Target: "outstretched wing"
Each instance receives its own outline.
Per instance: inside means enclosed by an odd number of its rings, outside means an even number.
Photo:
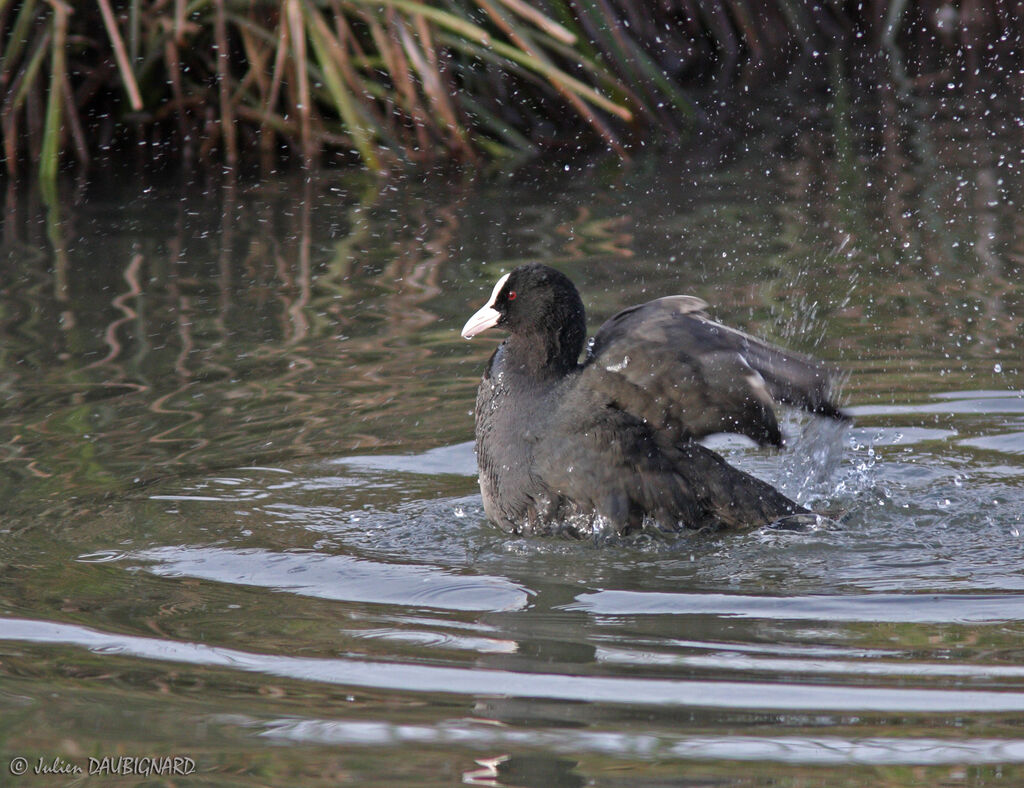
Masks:
[[[610,318],[593,337],[580,381],[609,397],[618,408],[642,418],[655,427],[677,433],[680,438],[700,438],[719,431],[743,434],[759,443],[781,446],[783,442],[774,410],[779,401],[834,419],[848,418],[830,400],[831,375],[824,365],[810,357],[781,349],[709,319],[706,302],[691,296],[669,296],[627,309]]]

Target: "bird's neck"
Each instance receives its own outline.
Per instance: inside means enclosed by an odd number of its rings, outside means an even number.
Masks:
[[[509,336],[505,344],[505,367],[535,379],[562,378],[576,368],[583,345],[585,329],[571,327],[558,332],[515,334]]]

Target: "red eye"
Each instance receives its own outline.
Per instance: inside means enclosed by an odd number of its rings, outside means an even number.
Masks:
[[[516,291],[510,291],[508,295],[508,300],[510,301],[515,300],[515,299],[517,295]]]

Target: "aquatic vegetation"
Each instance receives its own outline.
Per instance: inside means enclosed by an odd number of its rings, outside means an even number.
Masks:
[[[412,163],[526,156],[546,148],[603,145],[621,154],[651,138],[685,131],[693,122],[695,102],[704,92],[735,86],[755,90],[805,68],[824,68],[824,53],[889,53],[897,76],[943,73],[959,65],[969,73],[985,62],[1017,58],[1024,22],[998,0],[971,3],[970,13],[934,0],[900,0],[863,4],[689,0],[676,4],[614,0],[434,0],[102,0],[74,5],[61,0],[0,0],[0,114],[7,171],[36,167],[42,182],[53,182],[63,160],[86,164],[98,156],[138,149],[152,158],[237,165],[256,161],[269,170],[284,154],[310,165],[356,160],[379,172]]]

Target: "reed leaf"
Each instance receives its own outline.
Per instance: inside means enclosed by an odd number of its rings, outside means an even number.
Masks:
[[[535,8],[520,0],[499,0],[503,5],[521,17],[527,20],[552,38],[564,44],[572,46],[577,42],[577,35],[559,23],[551,19]]]
[[[316,151],[313,144],[312,125],[312,112],[306,56],[306,42],[302,7],[299,0],[286,0],[286,15],[291,51],[296,77],[298,96],[295,108],[300,120],[301,145],[306,166],[312,165]]]
[[[347,60],[348,54],[342,45],[334,36],[321,15],[308,2],[304,4],[306,24],[327,87],[341,116],[359,154],[368,167],[375,171],[382,171],[381,160],[373,143],[373,130],[367,127],[357,111],[355,102],[349,92],[343,74],[343,62]]]
[[[54,2],[51,20],[52,31],[50,53],[51,68],[48,97],[39,167],[39,178],[47,204],[56,203],[56,180],[59,162],[62,127],[61,119],[64,100],[63,91],[66,63],[66,47],[68,8],[62,2]]]
[[[37,0],[25,0],[18,13],[8,35],[0,63],[0,87],[8,83],[11,71],[18,61],[24,48],[29,40],[29,28],[35,20]]]
[[[143,107],[141,96],[123,40],[118,29],[116,20],[108,0],[97,0],[102,16],[120,71],[125,89],[128,95],[133,110],[138,111]]]
[[[17,161],[17,137],[15,133],[19,113],[31,88],[35,82],[48,50],[52,35],[48,29],[37,41],[26,63],[16,76],[11,86],[11,90],[4,104],[2,114],[2,123],[6,163],[9,172],[14,173]]]
[[[688,119],[693,117],[692,103],[678,87],[672,83],[663,70],[637,44],[628,30],[621,25],[608,24],[606,20],[612,17],[609,6],[601,0],[578,0],[581,10],[598,18],[595,28],[600,31],[606,50],[616,59],[619,73],[632,74],[642,74],[644,78],[640,80],[632,79],[648,94],[647,107],[656,108],[664,101],[670,103],[674,109]]]
[[[214,29],[217,46],[216,65],[220,111],[219,120],[222,138],[224,142],[226,163],[231,168],[236,167],[238,162],[238,151],[237,134],[234,121],[233,103],[230,93],[230,71],[227,32],[224,8],[224,0],[215,0],[215,12]]]
[[[418,16],[412,19],[420,46],[413,42],[410,34],[403,27],[403,45],[410,59],[420,76],[423,89],[436,118],[435,124],[442,136],[450,141],[450,145],[459,153],[472,156],[466,134],[449,98],[442,70],[437,61],[434,44],[424,17]]]
[[[538,147],[527,137],[512,126],[487,110],[482,104],[476,101],[470,96],[464,96],[463,101],[470,116],[482,124],[482,128],[507,143],[496,148],[489,147],[493,141],[481,135],[475,137],[478,143],[486,147],[490,150],[499,151],[504,157],[529,155],[538,153]]]
[[[633,113],[628,109],[610,100],[589,86],[550,64],[499,40],[487,31],[475,24],[440,9],[418,3],[413,0],[351,0],[360,5],[378,7],[382,5],[392,7],[410,14],[418,13],[439,25],[467,39],[493,49],[500,56],[520,64],[544,76],[553,84],[558,85],[627,122],[633,121]]]

